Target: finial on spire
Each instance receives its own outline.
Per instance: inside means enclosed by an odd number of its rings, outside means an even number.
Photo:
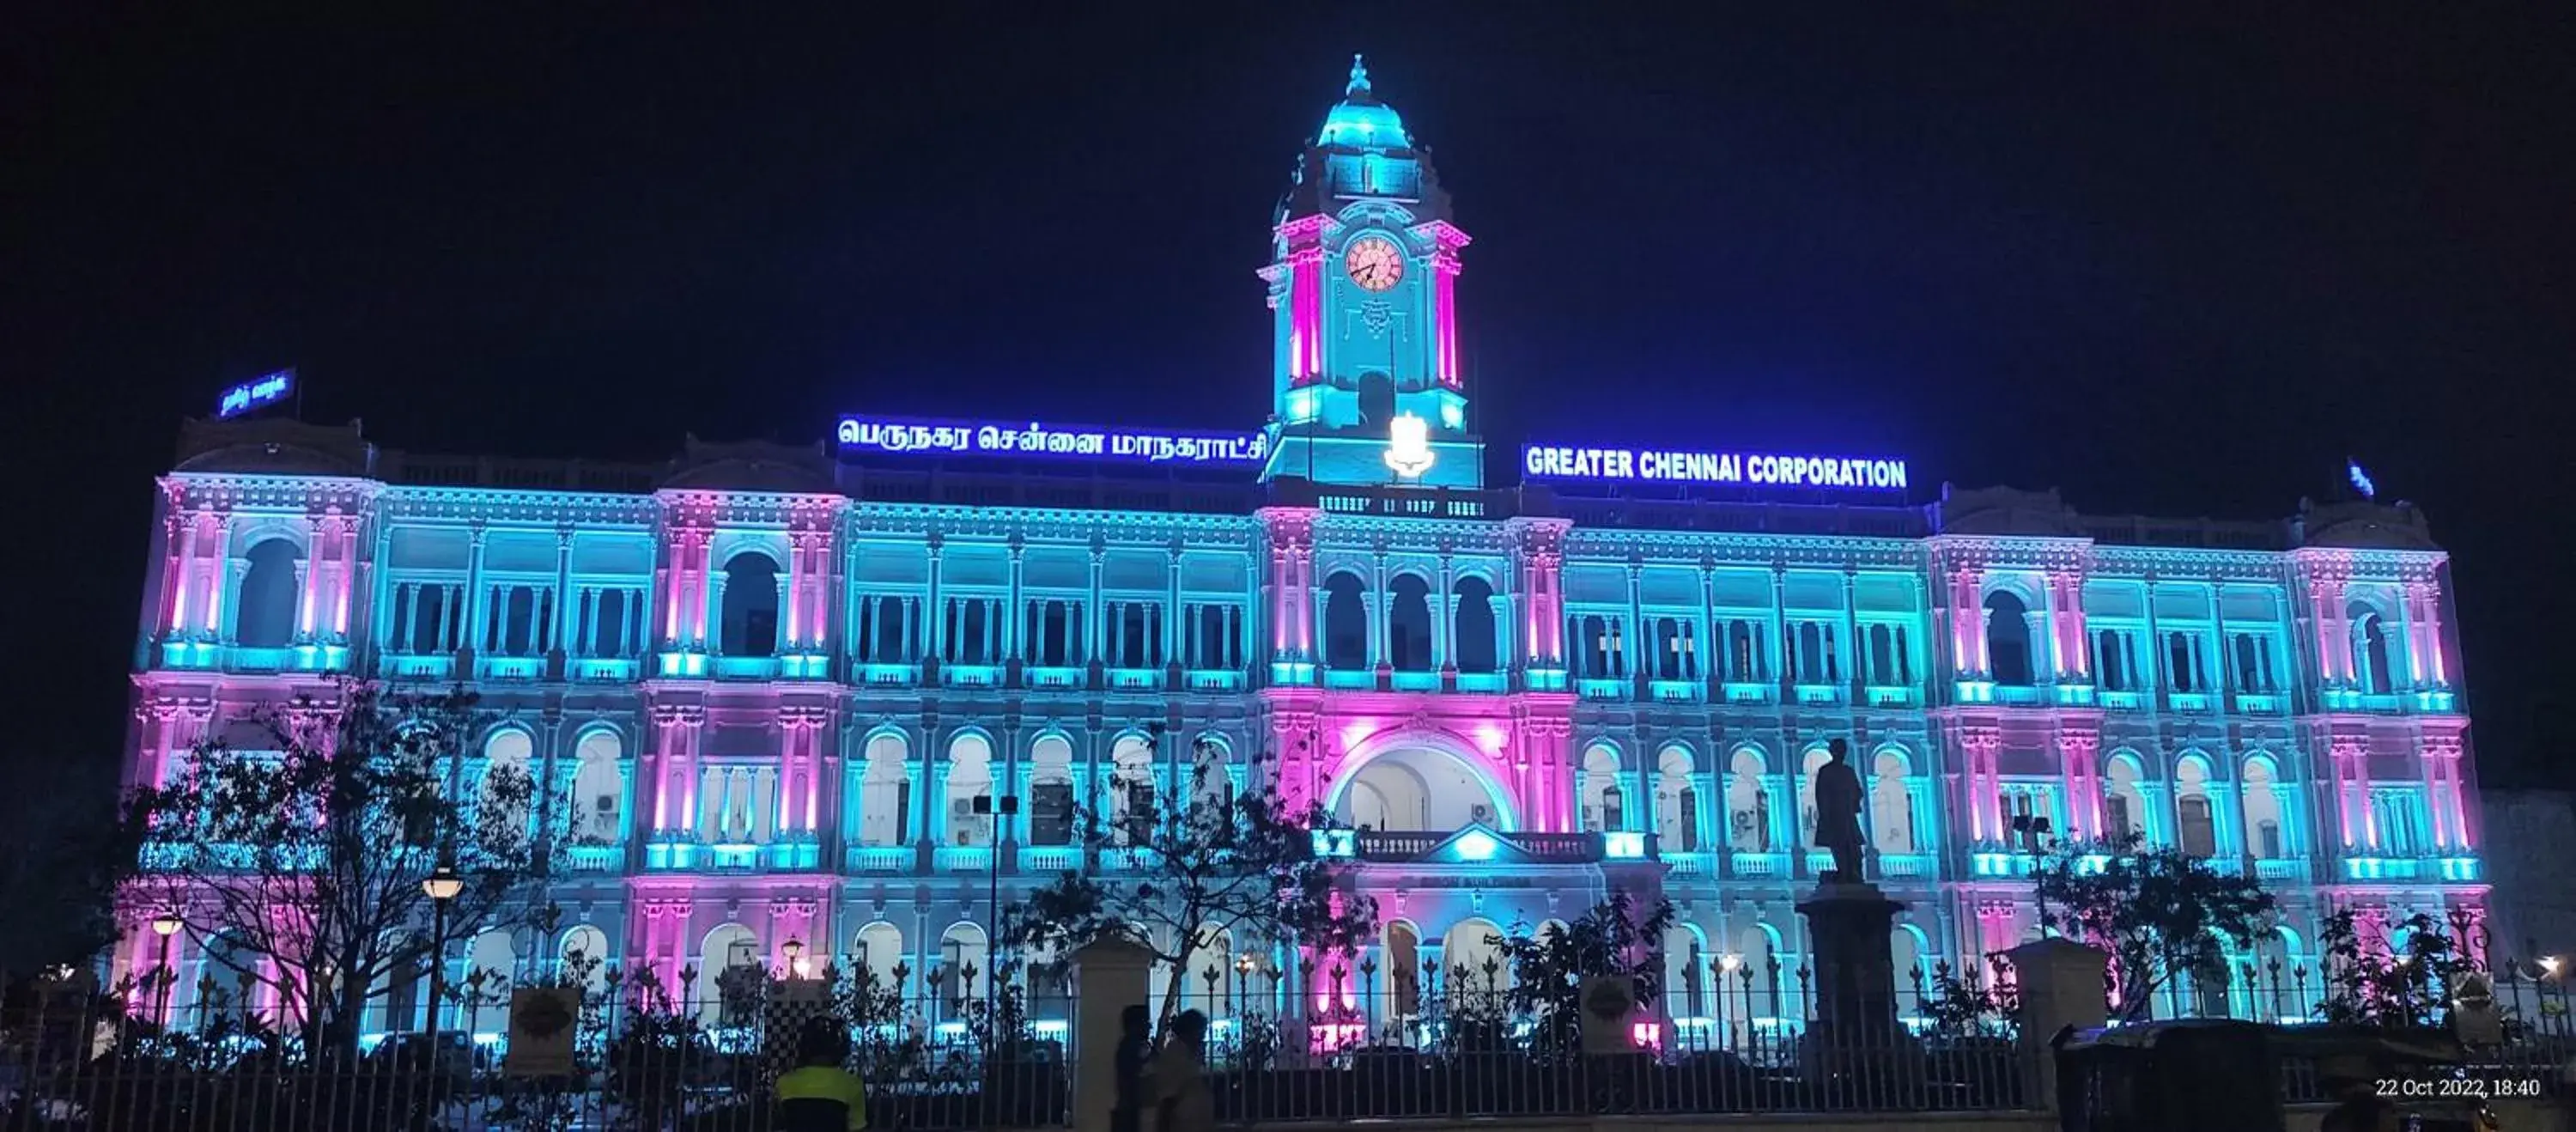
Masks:
[[[1362,54],[1354,53],[1346,95],[1355,95],[1371,91],[1367,70]]]

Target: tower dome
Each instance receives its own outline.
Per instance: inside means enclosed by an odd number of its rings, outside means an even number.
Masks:
[[[1395,110],[1379,101],[1373,93],[1363,57],[1355,54],[1344,99],[1329,112],[1317,139],[1318,146],[1370,150],[1408,149],[1412,146],[1400,117]]]

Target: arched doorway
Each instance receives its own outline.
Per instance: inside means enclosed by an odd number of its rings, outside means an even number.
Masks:
[[[1459,744],[1458,749],[1417,736],[1392,740],[1373,749],[1365,745],[1344,762],[1346,769],[1334,786],[1328,808],[1340,821],[1381,831],[1450,832],[1475,822],[1504,830],[1517,829],[1517,815],[1508,796],[1479,758]]]

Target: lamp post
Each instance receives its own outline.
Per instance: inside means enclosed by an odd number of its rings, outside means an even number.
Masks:
[[[151,920],[151,927],[158,939],[159,986],[157,990],[155,1015],[166,1033],[169,1026],[169,1002],[171,987],[175,979],[171,964],[172,939],[184,926],[184,920],[175,912],[165,912]]]
[[[440,1025],[439,1010],[444,991],[444,951],[447,906],[462,890],[464,882],[449,865],[443,864],[422,881],[422,889],[433,905],[432,953],[427,1028],[431,1058],[436,1059]]]
[[[1236,973],[1234,1015],[1240,1019],[1246,1012],[1250,981],[1257,962],[1255,956],[1249,952],[1243,952],[1237,958],[1233,966]]]
[[[788,976],[792,979],[801,979],[805,977],[803,954],[806,946],[800,939],[792,937],[782,945],[782,953],[786,960]]]

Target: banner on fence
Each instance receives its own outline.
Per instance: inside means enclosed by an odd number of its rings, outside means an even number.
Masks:
[[[2482,971],[2453,972],[2448,987],[2453,1007],[2451,1015],[2457,1039],[2465,1045],[2476,1047],[2501,1045],[2504,1037],[2502,1017],[2496,1006],[2493,983]]]
[[[513,1077],[541,1077],[573,1074],[575,1067],[574,1049],[580,1011],[580,990],[572,988],[520,988],[513,992],[509,1018],[509,1042],[503,1070]]]
[[[1633,979],[1626,976],[1591,976],[1584,979],[1579,989],[1582,1020],[1582,1043],[1586,1053],[1615,1054],[1635,1049],[1630,1027],[1637,1007]]]

